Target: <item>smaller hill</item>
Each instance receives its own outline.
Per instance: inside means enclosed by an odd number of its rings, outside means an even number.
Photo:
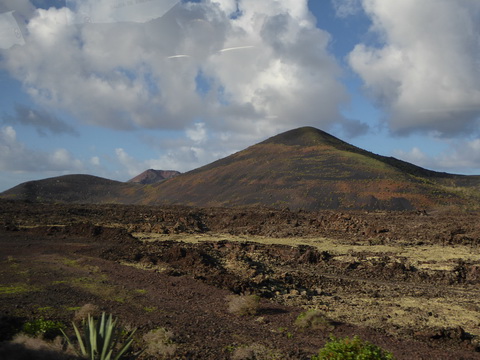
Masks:
[[[132,203],[140,193],[141,186],[137,184],[120,182],[90,175],[68,175],[27,182],[18,185],[2,193],[1,198],[34,202],[55,202],[78,203]]]
[[[149,169],[131,179],[126,182],[131,183],[136,183],[144,185],[157,183],[174,177],[180,175],[181,173],[177,171],[171,170],[161,170]]]

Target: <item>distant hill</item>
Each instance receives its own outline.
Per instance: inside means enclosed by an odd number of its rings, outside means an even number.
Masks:
[[[175,204],[206,207],[215,206],[263,206],[267,207],[314,210],[325,209],[407,210],[412,209],[430,209],[444,206],[461,207],[477,207],[480,202],[480,176],[456,175],[428,170],[391,157],[386,157],[363,150],[315,128],[304,127],[280,134],[241,151],[202,167],[147,186],[132,182],[122,183],[85,175],[73,175],[24,183],[2,193],[0,197],[7,198],[27,199],[33,201],[55,201],[99,203],[111,202],[136,204],[165,205]]]
[[[89,175],[67,175],[40,180],[25,182],[14,187],[0,194],[0,197],[4,198],[36,202],[55,202],[78,203],[134,203],[138,195],[143,196],[143,193],[137,193],[141,189],[141,185],[120,182]]]
[[[148,184],[152,184],[160,182],[164,180],[172,178],[181,174],[180,172],[171,170],[159,170],[149,169],[127,181],[130,183],[136,183],[145,185]]]

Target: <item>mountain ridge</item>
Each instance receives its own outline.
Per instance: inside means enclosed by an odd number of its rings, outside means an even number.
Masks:
[[[425,209],[446,206],[468,207],[480,201],[480,176],[457,175],[432,171],[394,158],[375,154],[345,142],[321,130],[310,127],[303,127],[279,134],[219,160],[169,179],[146,185],[130,183],[109,183],[99,184],[98,178],[83,191],[83,197],[68,195],[68,189],[60,191],[55,199],[54,180],[47,180],[49,192],[37,190],[36,197],[48,201],[61,201],[65,198],[89,202],[111,202],[153,205],[182,205],[206,207],[213,206],[260,206],[312,210],[331,209],[400,210]],[[28,198],[26,188],[19,186],[0,194],[4,197]],[[72,183],[70,192],[77,186]]]

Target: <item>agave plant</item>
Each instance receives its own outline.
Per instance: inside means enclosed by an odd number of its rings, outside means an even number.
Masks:
[[[80,350],[76,350],[79,355],[92,360],[120,360],[125,353],[131,346],[136,329],[131,332],[123,344],[120,343],[121,337],[121,331],[117,325],[118,319],[113,319],[111,313],[107,318],[105,312],[103,312],[99,321],[88,315],[87,319],[83,321],[83,336],[74,322],[72,322]],[[73,346],[66,334],[61,330],[69,344]]]

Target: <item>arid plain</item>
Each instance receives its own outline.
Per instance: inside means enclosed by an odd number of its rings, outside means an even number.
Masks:
[[[239,358],[238,349],[247,349],[258,358],[308,359],[318,351],[332,334],[339,337],[357,335],[394,353],[398,359],[479,359],[480,306],[478,285],[480,281],[480,259],[479,250],[480,226],[475,213],[410,211],[406,212],[326,211],[311,212],[249,207],[234,209],[116,205],[44,204],[2,200],[0,219],[1,300],[0,304],[2,341],[24,320],[41,317],[69,323],[78,309],[86,304],[94,304],[103,310],[115,314],[129,328],[138,327],[136,350],[143,346],[142,335],[155,328],[166,328],[173,334],[174,350],[167,358],[206,359]],[[228,310],[228,296],[233,294],[255,294],[261,296],[260,307],[255,315],[239,316]],[[312,329],[299,327],[296,320],[300,312],[314,308],[324,316],[325,325]]]

